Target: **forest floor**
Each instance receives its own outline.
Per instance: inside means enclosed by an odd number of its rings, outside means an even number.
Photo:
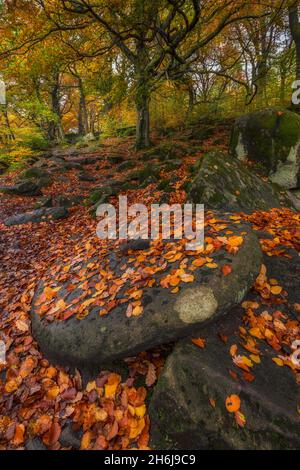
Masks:
[[[73,429],[80,431],[80,449],[109,449],[148,448],[151,434],[151,425],[147,410],[148,403],[151,392],[163,366],[168,349],[163,347],[143,353],[127,361],[127,376],[111,371],[103,371],[96,377],[90,377],[88,383],[78,370],[74,371],[50,363],[44,358],[31,334],[29,311],[34,287],[58,259],[66,259],[83,253],[88,243],[96,243],[96,221],[91,215],[87,206],[81,205],[71,208],[69,217],[59,221],[8,227],[4,225],[4,220],[9,216],[25,212],[34,208],[38,198],[0,195],[0,252],[1,266],[0,289],[0,339],[5,341],[7,353],[7,363],[0,366],[0,449],[18,449],[45,446],[50,449],[70,448],[69,441],[65,444],[64,432],[71,422]],[[299,217],[291,210],[282,208],[263,212],[256,212],[250,216],[243,214],[235,215],[250,222],[255,229],[263,230],[271,235],[271,240],[261,239],[262,250],[273,256],[285,256],[285,247],[291,247],[299,251],[300,245]],[[95,162],[85,166],[86,173],[95,177],[98,183],[119,179],[117,165],[108,166],[105,156],[120,155],[125,160],[134,160],[137,169],[142,167],[141,154],[133,151],[133,137],[106,139],[98,150],[91,151],[88,155],[95,158]],[[284,286],[272,286],[265,277],[265,286],[258,290],[262,301],[275,302],[275,318],[261,317],[259,322],[266,322],[273,338],[259,334],[259,339],[274,345],[274,356],[278,356],[278,343],[290,343],[299,337],[300,325],[297,319],[287,324],[278,313],[279,298],[284,302]],[[183,184],[190,178],[188,168],[210,150],[227,150],[229,141],[228,126],[219,126],[209,138],[193,142],[194,150],[184,158],[181,167],[172,172],[178,177],[170,197],[170,203],[184,202],[186,195]],[[72,168],[43,191],[44,195],[88,196],[95,183],[78,180],[78,171]],[[125,191],[130,202],[156,203],[163,194],[154,183],[142,189],[138,188]],[[237,362],[232,364],[233,373],[247,373],[249,382],[254,379],[254,374],[245,364]],[[184,133],[178,133],[171,141],[190,148]],[[11,184],[17,175],[17,171],[1,177],[1,185]],[[294,306],[296,317],[300,312],[300,304]],[[245,425],[241,416],[237,416],[238,425]],[[295,370],[295,378],[300,384],[299,371]],[[284,365],[283,360],[277,357],[277,362],[280,367]],[[153,136],[157,144],[165,139]],[[198,341],[198,347],[205,347],[205,341]],[[256,328],[252,318],[252,328]],[[126,176],[125,170],[121,176]]]

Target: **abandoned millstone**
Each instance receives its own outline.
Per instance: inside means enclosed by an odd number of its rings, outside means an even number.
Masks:
[[[249,169],[241,162],[234,160],[225,154],[217,152],[212,152],[205,155],[199,164],[199,169],[197,175],[192,183],[188,199],[195,203],[203,204],[207,207],[215,209],[221,209],[225,210],[251,212],[255,210],[265,210],[276,207],[280,207],[280,194],[273,186],[265,182]]]
[[[142,297],[143,313],[139,316],[127,318],[126,314],[128,303],[119,304],[106,315],[100,315],[103,307],[99,307],[94,299],[95,288],[91,287],[88,291],[84,290],[77,272],[84,272],[92,287],[99,282],[99,273],[94,267],[97,259],[83,259],[75,268],[74,274],[70,271],[68,281],[61,281],[57,273],[58,281],[49,271],[49,277],[53,288],[59,288],[56,302],[63,298],[66,306],[83,297],[89,302],[89,314],[80,319],[74,315],[64,321],[49,321],[38,314],[41,305],[37,303],[46,286],[41,280],[33,300],[31,314],[33,334],[46,356],[59,363],[84,367],[90,367],[108,364],[117,359],[127,357],[156,346],[169,342],[196,332],[206,324],[225,314],[233,306],[240,302],[251,287],[260,269],[262,257],[257,238],[247,225],[233,223],[228,216],[224,217],[224,226],[234,234],[244,233],[244,241],[236,255],[222,249],[210,255],[219,265],[228,264],[233,268],[230,275],[224,277],[220,268],[212,269],[205,267],[194,271],[194,281],[189,283],[182,283],[179,292],[175,295],[168,289],[161,286],[160,279],[180,265],[178,261],[168,264],[165,272],[154,275],[156,286],[144,288]],[[114,271],[114,276],[122,277],[124,266],[129,265],[133,256],[152,256],[151,245],[148,249],[133,254],[131,249],[126,255],[115,248],[109,251],[107,258],[110,270]],[[120,299],[131,286],[129,278],[117,295]],[[174,246],[174,242],[166,246],[169,251]]]
[[[233,155],[242,160],[248,158],[256,163],[269,174],[271,181],[286,189],[294,189],[300,187],[300,116],[283,108],[270,108],[246,115],[237,119],[233,130],[230,147]]]
[[[62,207],[55,207],[51,208],[45,208],[37,209],[32,211],[12,216],[8,218],[4,222],[6,226],[21,225],[29,223],[36,223],[45,222],[50,220],[54,220],[53,221],[65,218],[68,216],[68,212],[66,208]]]
[[[300,449],[300,423],[297,408],[300,402],[300,390],[293,372],[286,367],[279,367],[271,360],[276,354],[273,349],[265,344],[261,357],[261,363],[250,369],[255,378],[253,382],[247,381],[234,365],[229,351],[232,344],[239,345],[241,341],[237,332],[242,324],[243,311],[239,306],[218,322],[207,327],[201,333],[201,337],[206,339],[205,349],[201,349],[192,343],[191,339],[180,342],[168,358],[154,391],[150,405],[152,448],[165,449],[215,450],[228,449],[236,450],[255,449],[263,450]],[[233,413],[229,413],[225,406],[226,398],[232,394],[239,395],[241,402],[241,411],[246,419],[245,427],[239,427],[235,421]],[[237,381],[228,371],[234,371],[240,376]],[[220,339],[220,335],[228,340],[225,342]]]

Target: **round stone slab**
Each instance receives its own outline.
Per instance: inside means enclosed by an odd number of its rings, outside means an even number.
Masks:
[[[131,356],[148,349],[191,335],[196,335],[204,325],[217,319],[242,301],[260,271],[262,256],[257,237],[247,225],[242,224],[240,220],[231,220],[229,215],[223,216],[207,225],[205,233],[207,239],[204,253],[185,252],[182,248],[177,253],[178,241],[159,245],[159,251],[155,247],[156,242],[151,242],[150,247],[143,251],[125,253],[119,248],[113,252],[108,250],[105,263],[93,256],[72,264],[72,268],[64,266],[50,270],[48,277],[38,285],[32,304],[31,314],[33,334],[47,358],[62,364],[81,367],[102,366],[120,358]],[[103,293],[102,278],[108,274],[105,282],[110,286]],[[155,275],[148,274],[156,269]]]

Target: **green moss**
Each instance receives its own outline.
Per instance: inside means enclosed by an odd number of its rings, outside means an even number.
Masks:
[[[170,185],[170,180],[166,179],[163,180],[159,182],[161,183],[158,184],[158,188],[159,190],[163,190],[167,192],[171,192],[172,190],[172,189]]]
[[[230,145],[232,154],[235,156],[240,134],[242,135],[242,140],[250,159],[256,162],[260,162],[269,172],[275,172],[279,162],[285,162],[289,156],[291,148],[296,146],[300,139],[300,116],[283,108],[269,108],[245,116],[239,119],[232,133]]]

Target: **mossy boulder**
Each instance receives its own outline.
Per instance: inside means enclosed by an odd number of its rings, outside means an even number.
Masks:
[[[62,219],[68,217],[68,210],[63,207],[56,207],[52,208],[43,208],[20,214],[12,216],[5,220],[5,225],[8,226],[21,225],[29,223],[38,223],[43,222],[54,221]]]
[[[26,196],[30,197],[35,196],[39,196],[42,194],[41,190],[41,186],[36,182],[33,180],[29,179],[27,180],[23,180],[12,186],[8,186],[0,187],[0,192],[3,192],[4,194],[11,195]]]
[[[113,165],[122,163],[124,160],[122,156],[116,155],[111,155],[113,156],[108,156],[108,161]]]
[[[129,160],[121,163],[118,167],[118,171],[122,171],[134,168],[136,166],[136,162],[133,160]]]
[[[247,375],[235,366],[229,350],[232,345],[238,345],[238,352],[249,357],[249,353],[242,349],[239,328],[243,323],[242,319],[245,312],[241,307],[237,307],[219,321],[202,330],[200,337],[206,339],[205,348],[201,349],[192,343],[191,339],[179,343],[169,357],[159,378],[150,403],[151,433],[152,439],[151,448],[185,450],[267,450],[300,449],[300,422],[297,410],[300,398],[300,390],[293,372],[287,367],[278,367],[272,359],[278,354],[265,343],[261,345],[261,363],[253,366],[250,371],[254,378],[252,382],[247,380]],[[244,428],[237,425],[234,414],[227,411],[224,401],[231,395],[239,395],[241,402],[240,412],[245,416],[246,422]]]
[[[137,180],[141,185],[146,184],[153,182],[154,182],[159,179],[161,169],[161,165],[155,164],[147,163],[143,168],[137,171],[131,173],[128,178],[130,180]]]
[[[19,178],[20,180],[29,179],[46,179],[50,177],[49,173],[41,168],[37,167],[33,167],[25,170],[19,174]]]
[[[269,108],[252,113],[241,117],[236,120],[231,139],[230,150],[232,155],[242,160],[248,158],[252,161],[256,162],[269,176],[271,181],[286,189],[294,189],[300,187],[300,116],[283,108]]]
[[[4,174],[8,169],[9,167],[9,163],[3,160],[0,160],[0,175]]]
[[[180,143],[169,141],[163,142],[147,151],[142,154],[141,158],[143,161],[147,161],[156,158],[162,161],[181,158],[185,156],[188,152],[186,146],[180,144]]]
[[[251,212],[255,210],[266,210],[276,207],[280,207],[280,194],[278,190],[270,184],[266,183],[244,164],[223,153],[212,152],[204,156],[199,166],[198,174],[192,182],[188,199],[195,203],[204,204],[209,208],[226,210]]]
[[[51,177],[50,173],[45,170],[41,168],[36,167],[32,167],[26,170],[25,170],[21,173],[19,175],[18,179],[20,183],[28,181],[30,181],[34,184],[40,189],[44,188],[50,185],[52,180]]]

